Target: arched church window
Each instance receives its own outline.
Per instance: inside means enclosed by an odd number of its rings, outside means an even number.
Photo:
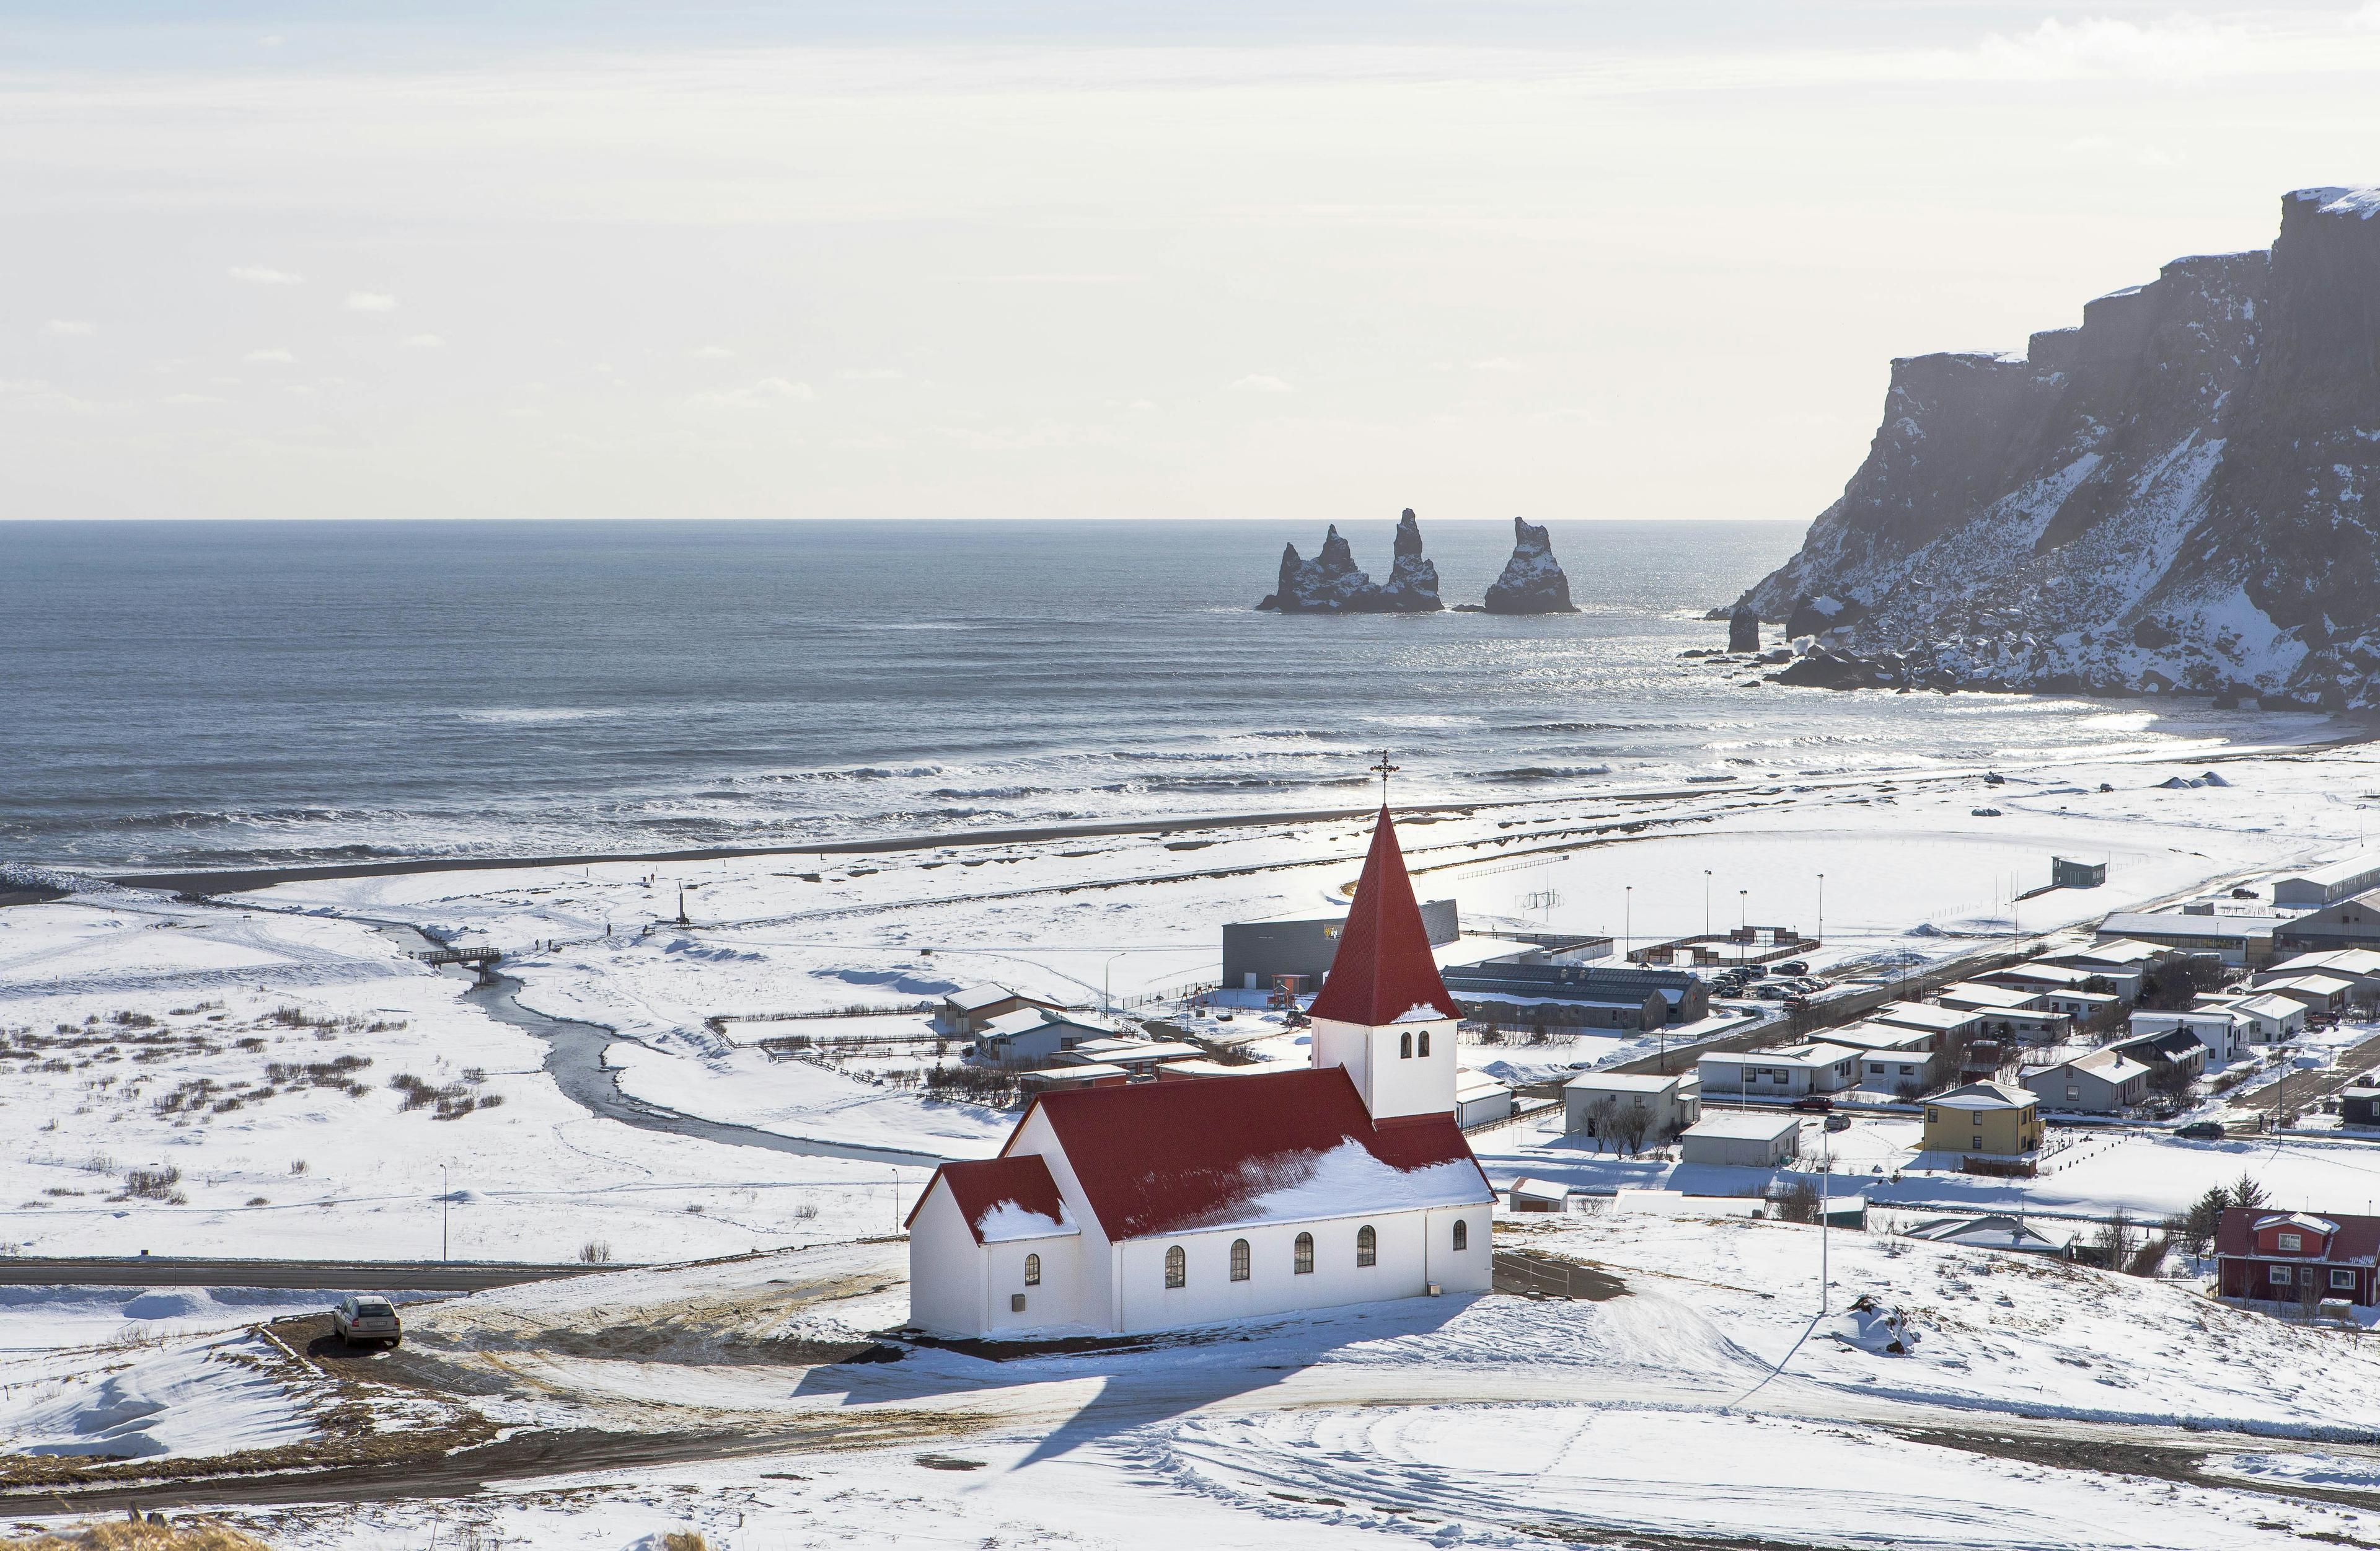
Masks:
[[[1462,1252],[1467,1250],[1467,1220],[1457,1218],[1452,1225],[1451,1246],[1454,1252]]]
[[[1230,1252],[1230,1279],[1234,1282],[1250,1280],[1251,1276],[1251,1252],[1249,1242],[1243,1238],[1232,1241]]]
[[[1314,1240],[1310,1232],[1300,1232],[1294,1241],[1293,1263],[1293,1274],[1301,1275],[1311,1274],[1314,1269]]]
[[[1356,1264],[1358,1267],[1371,1267],[1377,1265],[1378,1240],[1376,1229],[1370,1225],[1366,1225],[1359,1229],[1356,1239]]]
[[[1418,1038],[1418,1056],[1427,1058],[1430,1054],[1430,1038],[1429,1032],[1426,1029],[1419,1032]]]
[[[1039,1286],[1041,1279],[1041,1266],[1040,1258],[1038,1253],[1029,1253],[1026,1258],[1024,1265],[1024,1284],[1028,1287]]]
[[[1412,1058],[1414,1055],[1414,1044],[1412,1032],[1408,1032],[1401,1034],[1400,1044],[1400,1058]]]
[[[1170,1246],[1165,1254],[1165,1286],[1170,1289],[1186,1288],[1186,1255],[1183,1246]]]

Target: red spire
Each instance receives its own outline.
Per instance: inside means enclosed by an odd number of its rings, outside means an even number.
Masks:
[[[1460,1018],[1460,1008],[1441,981],[1387,807],[1383,806],[1328,977],[1308,1010],[1311,1016],[1375,1028],[1392,1023],[1415,1007],[1427,1005],[1446,1018]]]

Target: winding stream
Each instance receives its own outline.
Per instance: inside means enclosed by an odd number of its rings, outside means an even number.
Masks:
[[[713,1121],[649,1103],[621,1092],[615,1071],[603,1064],[605,1048],[622,1037],[615,1031],[594,1023],[547,1015],[521,1004],[516,997],[523,984],[516,976],[498,974],[479,981],[464,996],[496,1020],[534,1035],[548,1046],[542,1066],[565,1096],[595,1115],[639,1129],[731,1145],[755,1147],[793,1154],[930,1168],[949,1160],[938,1154],[788,1136],[753,1127]],[[375,920],[371,924],[412,953],[442,946],[409,924]]]

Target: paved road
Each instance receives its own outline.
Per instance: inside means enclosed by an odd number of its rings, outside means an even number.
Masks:
[[[618,1267],[512,1263],[287,1261],[149,1257],[68,1259],[0,1256],[0,1286],[79,1286],[151,1288],[227,1287],[292,1289],[355,1288],[468,1292],[591,1274]]]

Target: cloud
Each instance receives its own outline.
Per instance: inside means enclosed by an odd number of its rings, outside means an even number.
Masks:
[[[227,273],[231,278],[249,284],[274,286],[291,286],[303,284],[303,276],[293,273],[261,265],[232,266]]]
[[[295,364],[296,357],[288,349],[276,348],[250,350],[242,359],[247,362],[263,364]]]
[[[218,405],[225,403],[225,399],[215,396],[189,393],[177,393],[164,397],[164,402],[168,405],[186,406]]]
[[[792,401],[808,401],[816,398],[815,390],[806,383],[792,381],[780,377],[768,377],[747,386],[695,395],[690,401],[696,404],[740,409],[758,409]]]
[[[443,347],[445,343],[442,336],[435,334],[423,333],[407,336],[402,343],[406,348],[439,348]]]
[[[1496,357],[1473,361],[1469,365],[1473,371],[1503,372],[1517,372],[1526,369],[1521,363],[1507,358]]]
[[[397,299],[388,294],[365,291],[353,291],[347,295],[346,305],[348,311],[370,312],[385,312],[393,311],[398,306]]]
[[[2230,67],[2233,55],[2247,39],[2240,28],[2187,15],[2178,15],[2144,25],[2108,18],[2088,18],[2070,23],[2051,17],[2027,33],[1986,36],[1975,55],[1985,74],[2026,79],[2064,79],[2110,77],[2191,79]]]
[[[84,321],[55,319],[46,324],[46,331],[50,336],[89,336],[96,333],[96,324]]]
[[[2380,31],[2380,0],[2369,0],[2348,17],[2347,25],[2350,31]]]
[[[849,380],[874,381],[884,381],[900,380],[905,375],[900,370],[886,368],[845,370],[838,372],[839,377]]]
[[[1159,407],[1155,402],[1145,398],[1132,400],[1126,407],[1129,410],[1137,411],[1153,411]]]
[[[706,345],[687,351],[690,358],[712,360],[732,358],[735,352],[726,348],[715,345]]]
[[[1292,385],[1277,376],[1252,372],[1228,385],[1232,390],[1268,393],[1288,393],[1293,391]]]

